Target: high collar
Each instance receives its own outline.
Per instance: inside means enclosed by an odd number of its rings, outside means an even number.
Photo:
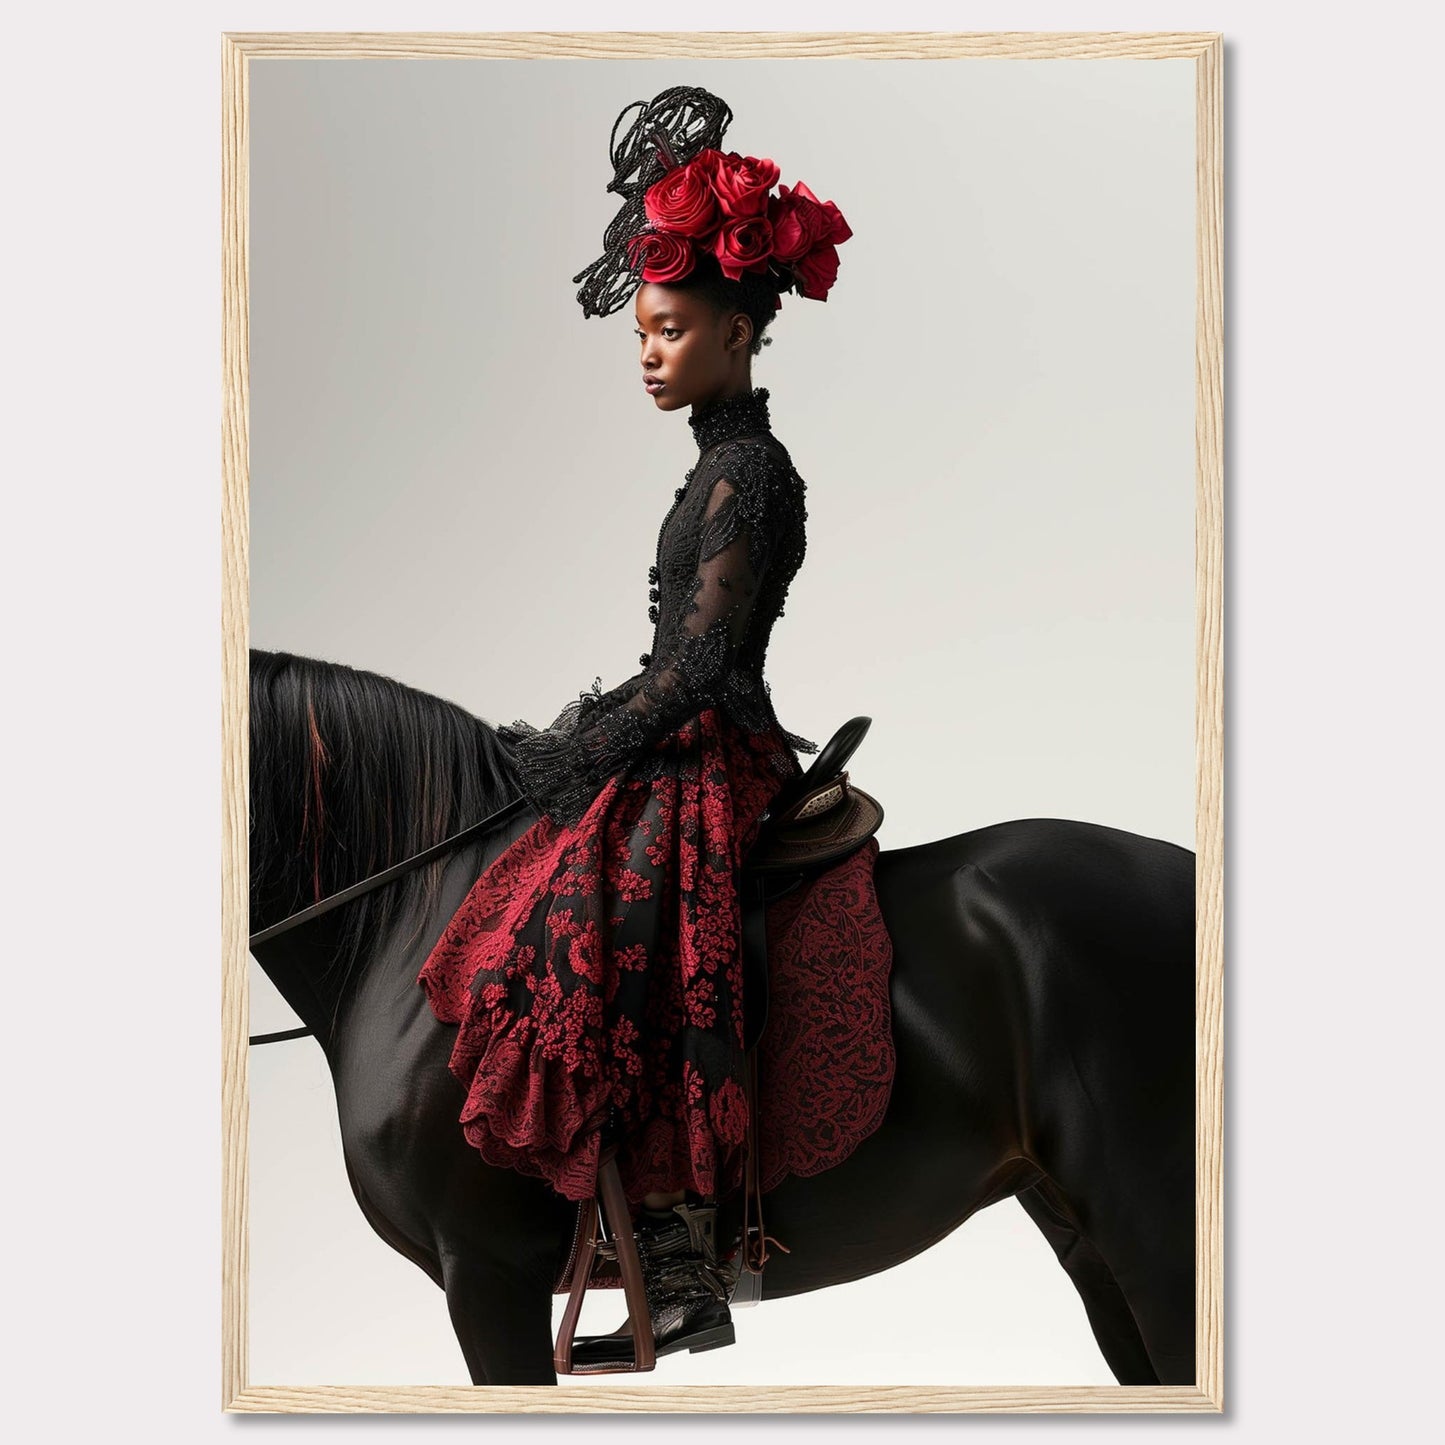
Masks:
[[[769,392],[766,387],[758,387],[748,391],[722,397],[703,408],[694,408],[688,419],[700,452],[719,442],[770,431],[768,404]]]

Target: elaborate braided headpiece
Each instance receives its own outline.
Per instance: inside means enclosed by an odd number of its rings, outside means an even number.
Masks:
[[[604,254],[572,279],[582,283],[576,295],[586,317],[610,314],[624,305],[644,282],[675,283],[694,271],[700,256],[711,256],[725,277],[737,281],[745,272],[767,276],[779,294],[790,289],[805,298],[825,301],[839,271],[836,247],[853,233],[833,202],[821,202],[803,182],[770,194],[781,172],[773,161],[720,150],[722,138],[733,116],[725,101],[699,87],[668,88],[650,102],[636,101],[624,109],[613,126],[610,150],[615,176],[606,189],[623,196],[623,204],[604,234]],[[619,129],[632,111],[638,112],[619,139]]]

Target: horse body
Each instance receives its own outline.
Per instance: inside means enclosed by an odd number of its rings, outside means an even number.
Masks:
[[[898,1070],[884,1123],[842,1164],[813,1179],[787,1178],[765,1198],[767,1229],[794,1252],[771,1257],[764,1280],[764,1298],[777,1298],[860,1278],[912,1258],[990,1204],[1014,1194],[1046,1235],[1080,1293],[1102,1352],[1122,1383],[1192,1383],[1194,1376],[1194,1213],[1193,854],[1171,845],[1106,827],[1063,820],[1033,819],[998,824],[922,846],[880,852],[874,879],[895,955],[890,992]]]
[[[1173,845],[1097,825],[1049,818],[1006,822],[916,847],[879,852],[874,879],[895,955],[890,987],[897,1066],[889,1107],[881,1126],[844,1162],[813,1178],[788,1177],[763,1199],[767,1231],[792,1252],[773,1251],[763,1278],[763,1300],[816,1290],[874,1274],[921,1253],[985,1206],[1014,1194],[1047,1237],[1082,1297],[1101,1350],[1121,1383],[1192,1383],[1194,1376],[1194,1137],[1193,854]],[[542,1181],[484,1164],[460,1132],[461,1087],[446,1068],[454,1030],[436,1020],[416,977],[431,947],[485,865],[537,818],[527,807],[492,834],[449,855],[431,906],[368,937],[347,975],[324,986],[345,908],[257,948],[257,960],[321,1042],[334,1079],[348,1180],[372,1228],[441,1286],[474,1383],[552,1384],[551,1292],[571,1243],[576,1208]]]

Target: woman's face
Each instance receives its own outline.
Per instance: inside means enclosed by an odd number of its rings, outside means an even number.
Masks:
[[[696,293],[659,283],[644,283],[636,294],[635,317],[644,382],[658,383],[647,390],[658,410],[671,411],[716,399],[747,386],[752,325],[744,313],[718,315],[709,301]]]

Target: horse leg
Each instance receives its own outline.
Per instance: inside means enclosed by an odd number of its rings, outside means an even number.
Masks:
[[[1137,1324],[1121,1289],[1101,1256],[1073,1222],[1053,1182],[1046,1178],[1015,1196],[1044,1235],[1081,1298],[1095,1338],[1107,1364],[1121,1385],[1160,1384]]]
[[[1195,1384],[1196,1373],[1195,1232],[1193,1157],[1187,1165],[1129,1187],[1121,1187],[1109,1194],[1089,1232],[1091,1241],[1108,1261],[1112,1274],[1127,1299],[1160,1385]]]
[[[444,1286],[450,1318],[474,1385],[557,1385],[553,1361],[551,1284],[523,1263],[480,1257],[473,1246],[462,1250],[444,1249],[442,1259]]]
[[[1176,1185],[1147,1190],[1140,1178],[1116,1196],[1106,1184],[1101,1191],[1070,1192],[1048,1177],[1019,1199],[1051,1242],[1082,1296],[1102,1351],[1121,1383],[1194,1384],[1195,1376],[1194,1222],[1192,1181],[1181,1174]],[[1074,1198],[1090,1199],[1087,1228]]]

